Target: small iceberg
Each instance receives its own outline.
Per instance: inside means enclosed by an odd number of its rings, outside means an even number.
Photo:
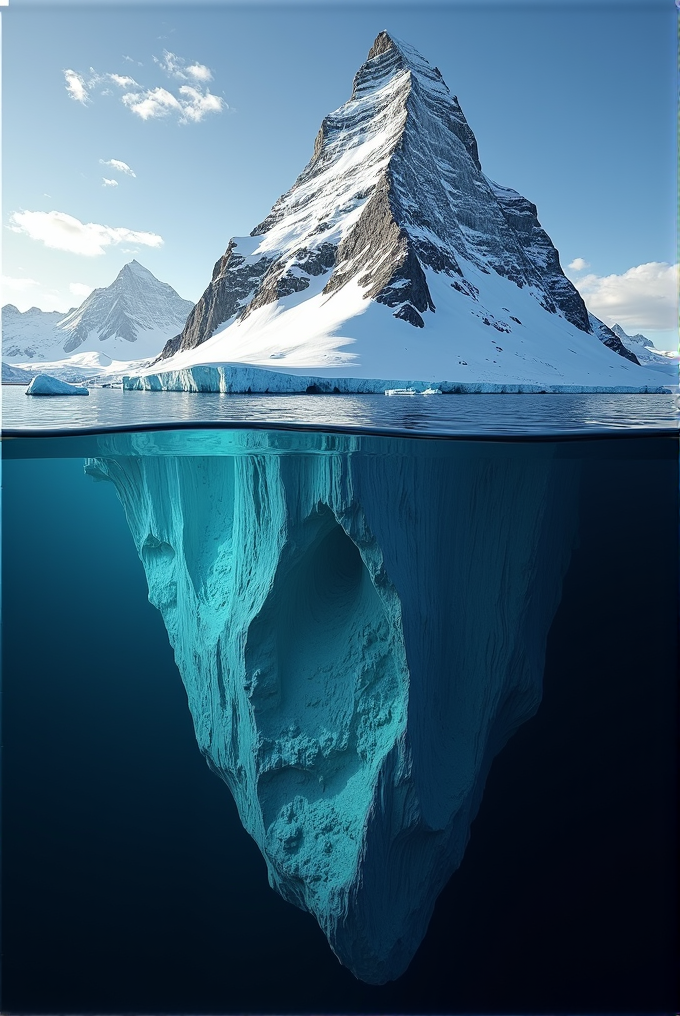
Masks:
[[[89,390],[85,387],[68,383],[46,374],[40,374],[35,376],[28,386],[25,395],[53,396],[89,395]]]
[[[384,394],[388,396],[405,396],[424,395],[443,394],[440,388],[429,387],[421,391],[410,387],[408,388],[397,388],[385,390]]]

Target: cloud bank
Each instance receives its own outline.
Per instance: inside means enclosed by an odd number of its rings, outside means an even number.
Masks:
[[[573,281],[591,312],[610,326],[618,322],[626,331],[665,330],[672,329],[677,326],[678,266],[662,262],[651,262],[631,268],[620,275],[599,276],[591,273]]]
[[[84,223],[72,216],[59,211],[43,212],[25,211],[14,213],[10,216],[10,228],[15,232],[24,234],[48,247],[89,257],[102,255],[108,247],[124,242],[156,248],[164,243],[162,236],[149,232],[133,230],[126,227],[115,227],[94,223]]]

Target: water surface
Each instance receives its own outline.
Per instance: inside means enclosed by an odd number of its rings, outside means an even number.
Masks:
[[[119,429],[135,426],[245,423],[249,426],[285,425],[316,429],[338,428],[369,431],[455,435],[532,435],[586,433],[631,429],[673,429],[678,427],[679,416],[673,395],[443,395],[427,396],[341,395],[227,395],[216,393],[141,392],[93,388],[87,398],[29,397],[23,386],[3,385],[3,427],[7,430],[75,430],[108,428]]]

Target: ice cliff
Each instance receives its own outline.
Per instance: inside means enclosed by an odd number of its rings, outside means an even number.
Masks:
[[[287,900],[313,914],[341,962],[366,982],[381,983],[403,974],[424,935],[438,894],[461,861],[492,760],[515,730],[539,705],[547,633],[557,606],[574,534],[575,467],[550,443],[515,444],[255,431],[204,431],[99,437],[100,456],[85,465],[92,477],[113,481],[148,579],[149,598],[162,614],[188,696],[200,751],[234,796],[242,822],[265,857],[271,885]]]

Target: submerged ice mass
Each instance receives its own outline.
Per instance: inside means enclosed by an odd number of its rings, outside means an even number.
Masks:
[[[571,550],[576,486],[572,462],[560,457],[553,443],[511,444],[252,431],[119,435],[99,439],[102,453],[85,467],[92,476],[114,482],[147,576],[150,601],[161,611],[187,693],[200,751],[234,796],[241,819],[266,860],[271,885],[286,899],[314,915],[339,960],[365,981],[379,984],[403,974],[426,931],[437,895],[461,862],[491,762],[515,729],[535,712],[540,700],[545,644]]]

